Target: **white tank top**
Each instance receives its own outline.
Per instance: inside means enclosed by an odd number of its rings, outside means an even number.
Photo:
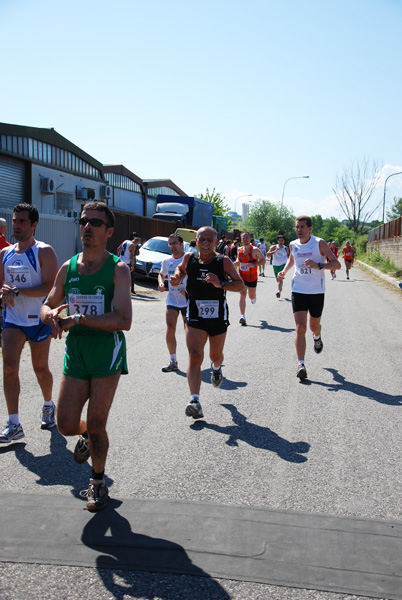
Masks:
[[[283,247],[276,251],[272,256],[272,264],[275,266],[280,266],[287,263],[287,255],[286,248],[284,245]]]
[[[4,277],[5,283],[10,286],[15,286],[19,288],[30,287],[34,287],[43,283],[40,264],[38,258],[39,249],[46,245],[42,242],[37,241],[26,252],[21,254],[16,252],[16,245],[11,246],[6,249],[3,259]],[[4,307],[4,318],[6,322],[25,327],[35,326],[39,324],[40,320],[40,310],[46,296],[38,297],[30,297],[18,295],[15,299],[15,304],[13,308]]]
[[[293,254],[295,265],[295,269],[292,281],[292,292],[308,294],[314,294],[325,293],[325,278],[324,271],[319,269],[312,269],[305,266],[304,261],[309,258],[317,263],[324,263],[324,258],[319,249],[319,243],[321,239],[312,235],[307,243],[303,244],[298,240],[291,242],[290,247]]]
[[[129,266],[131,266],[131,254],[130,249],[133,244],[134,243],[130,240],[125,240],[122,244],[121,250],[120,253],[120,259],[124,262]]]
[[[187,275],[179,285],[175,287],[170,285],[170,276],[174,275],[175,269],[182,262],[183,256],[176,259],[172,257],[163,259],[160,273],[164,276],[168,275],[168,293],[166,299],[166,305],[170,305],[179,308],[184,308],[187,304],[187,298],[182,292],[186,291],[187,279]]]

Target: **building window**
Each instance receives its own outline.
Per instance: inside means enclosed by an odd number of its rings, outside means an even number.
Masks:
[[[56,211],[67,212],[72,212],[73,208],[73,194],[71,194],[63,192],[56,192]]]

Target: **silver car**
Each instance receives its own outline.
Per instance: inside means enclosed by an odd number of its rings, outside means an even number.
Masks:
[[[172,255],[168,245],[168,237],[155,236],[146,241],[140,248],[138,256],[136,257],[135,270],[135,274],[140,277],[144,277],[156,279],[161,269],[161,263],[166,258],[170,258]],[[187,252],[189,248],[189,243],[184,241],[184,251]]]

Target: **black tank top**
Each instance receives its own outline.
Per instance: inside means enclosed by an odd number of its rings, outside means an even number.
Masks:
[[[223,264],[224,256],[219,254],[209,264],[203,264],[193,255],[191,255],[187,265],[187,292],[188,300],[187,321],[190,326],[191,323],[207,321],[211,324],[217,319],[228,324],[228,309],[226,299],[226,291],[222,288],[217,288],[210,283],[206,283],[205,278],[208,273],[213,273],[217,275],[220,281],[226,280]]]

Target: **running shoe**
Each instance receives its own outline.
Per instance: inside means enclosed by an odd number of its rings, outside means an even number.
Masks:
[[[21,439],[25,437],[21,424],[15,425],[8,421],[4,430],[0,434],[0,443],[9,443],[15,440]]]
[[[279,290],[276,294],[276,298],[280,298],[281,294],[281,293]]]
[[[400,283],[398,284],[401,290],[402,288],[402,282],[398,282]]]
[[[201,405],[198,400],[191,400],[189,404],[187,406],[185,410],[185,412],[186,416],[191,417],[194,419],[204,418]]]
[[[89,443],[87,439],[80,435],[74,450],[74,459],[76,463],[81,464],[85,463],[89,459],[90,455]]]
[[[212,363],[211,366],[211,371],[212,369],[211,377],[211,381],[212,385],[216,388],[219,388],[221,385],[223,380],[223,376],[221,367],[217,370],[213,368]]]
[[[54,403],[53,402],[52,406],[43,406],[42,409],[42,416],[41,429],[45,430],[53,428],[56,424],[55,415],[55,410],[56,408]]]
[[[323,349],[323,343],[321,337],[318,339],[314,339],[313,337],[314,345],[314,350],[318,355]]]
[[[298,367],[297,373],[297,377],[301,380],[307,378],[307,372],[304,364],[300,364]]]
[[[178,370],[178,362],[174,360],[171,360],[167,366],[163,367],[162,366],[162,371],[165,372],[170,372]]]
[[[98,511],[104,509],[107,505],[109,497],[108,489],[104,481],[105,480],[96,480],[91,478],[88,489],[80,492],[80,497],[87,499],[87,511]]]
[[[244,317],[241,317],[239,321],[239,322],[242,326],[246,326],[247,325],[246,320]]]
[[[258,298],[254,298],[250,300],[253,305],[256,303],[257,299]]]
[[[349,276],[347,276],[347,280],[349,280]]]

